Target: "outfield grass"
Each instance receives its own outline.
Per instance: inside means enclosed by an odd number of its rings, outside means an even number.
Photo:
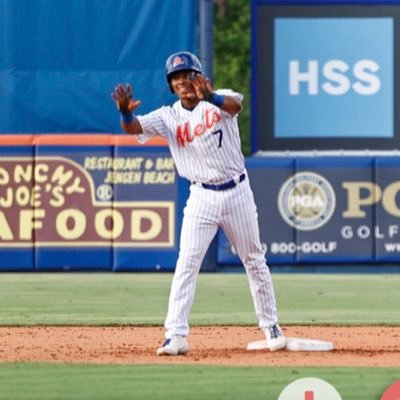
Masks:
[[[8,274],[2,273],[0,277],[0,325],[106,325],[121,324],[144,325],[162,325],[167,309],[168,296],[172,275],[167,273],[151,274],[62,273]],[[375,324],[400,325],[400,275],[373,275],[299,274],[274,274],[273,279],[277,296],[280,319],[282,324],[335,324],[362,325]],[[256,324],[248,283],[245,274],[201,274],[191,316],[191,325],[240,324],[249,325]]]
[[[294,380],[308,376],[326,380],[336,388],[344,400],[378,400],[387,386],[400,379],[400,368],[284,368],[226,367],[187,365],[97,365],[34,363],[0,363],[0,400],[88,400],[165,399],[276,400],[283,389]],[[106,325],[121,324],[144,325],[162,325],[165,316],[172,274],[39,273],[35,274],[2,274],[0,276],[0,325]],[[274,281],[282,324],[361,324],[398,325],[400,320],[400,276],[396,275],[273,274]],[[245,274],[200,274],[196,298],[191,315],[191,324],[257,324]]]
[[[0,398],[10,400],[96,400],[159,399],[192,400],[216,399],[237,400],[276,400],[281,392],[289,383],[301,378],[312,377],[325,380],[335,387],[344,400],[378,400],[386,387],[400,378],[400,368],[280,368],[180,366],[132,366],[33,364],[0,364]],[[299,396],[299,400],[303,400],[304,396]]]

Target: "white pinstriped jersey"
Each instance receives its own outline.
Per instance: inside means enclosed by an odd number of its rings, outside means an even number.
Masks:
[[[206,101],[202,101],[191,111],[183,108],[180,99],[171,106],[164,106],[145,115],[137,117],[144,132],[137,137],[142,144],[155,135],[159,135],[166,138],[179,175],[184,177],[193,182],[220,184],[240,175],[244,170],[244,157],[242,153],[237,117],[223,111],[218,107]],[[243,95],[228,89],[215,90],[219,95],[229,95],[242,101]]]
[[[189,198],[184,209],[180,239],[180,248],[169,299],[168,312],[165,322],[165,338],[189,335],[189,315],[194,299],[197,276],[208,247],[217,232],[218,228],[222,228],[245,266],[260,328],[265,329],[272,327],[277,323],[276,301],[270,272],[266,264],[265,255],[260,241],[256,206],[248,178],[232,188],[221,191],[210,190],[197,185],[191,185]],[[244,158],[241,149],[237,115],[233,116],[208,102],[202,101],[191,111],[183,108],[180,99],[171,106],[165,106],[138,118],[143,130],[138,139],[142,144],[157,134],[166,138],[179,175],[193,182],[219,185],[237,177],[245,171]],[[241,101],[244,96],[229,89],[217,90],[218,94],[235,97]]]

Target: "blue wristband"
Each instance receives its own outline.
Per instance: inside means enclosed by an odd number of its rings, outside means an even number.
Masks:
[[[224,101],[224,96],[222,95],[220,95],[214,92],[211,97],[211,101],[210,102],[215,105],[215,106],[220,107],[223,105]]]
[[[133,122],[136,118],[132,112],[128,112],[130,113],[121,113],[121,121],[125,124],[129,124]]]

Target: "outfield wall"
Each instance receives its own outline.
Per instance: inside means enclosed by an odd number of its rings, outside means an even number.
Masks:
[[[123,135],[1,135],[0,140],[0,269],[29,271],[98,270],[108,271],[173,270],[178,255],[179,239],[183,210],[188,194],[188,182],[178,177],[173,161],[164,141],[159,140],[145,146],[138,145],[135,137]],[[398,203],[400,158],[394,152],[378,154],[360,153],[356,155],[306,154],[269,155],[248,158],[246,162],[258,209],[262,242],[270,265],[330,264],[371,263],[379,270],[381,264],[400,262],[400,207]],[[218,266],[241,264],[223,233],[219,232],[216,243],[216,255],[211,252],[207,257],[208,271]]]
[[[172,270],[175,266],[181,222],[181,211],[187,196],[188,183],[177,176],[174,164],[164,140],[154,141],[146,146],[138,146],[135,138],[127,135],[0,135],[0,270],[110,270],[118,271],[131,270]]]
[[[247,165],[258,208],[261,238],[270,264],[342,264],[373,263],[379,271],[379,264],[400,262],[400,227],[399,223],[400,211],[399,199],[400,183],[399,177],[400,159],[396,153],[360,153],[356,155],[341,155],[338,151],[330,154],[286,155],[255,157],[247,158]],[[231,265],[240,262],[224,234],[219,234],[218,263]]]

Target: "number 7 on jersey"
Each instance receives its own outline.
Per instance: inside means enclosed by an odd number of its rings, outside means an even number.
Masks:
[[[219,134],[219,142],[218,147],[219,149],[222,145],[223,132],[222,129],[219,129],[217,130],[212,133],[213,135],[218,134]]]

